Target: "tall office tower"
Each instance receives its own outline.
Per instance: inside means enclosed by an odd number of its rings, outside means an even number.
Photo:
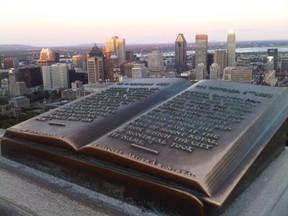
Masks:
[[[50,65],[55,62],[55,53],[49,48],[43,48],[40,53],[40,57],[38,61],[39,66]]]
[[[106,39],[105,47],[105,51],[108,52],[113,53],[117,56],[119,60],[119,64],[121,64],[125,62],[126,58],[125,43],[125,39],[118,38],[118,36],[113,36],[112,38],[108,39]]]
[[[126,61],[130,62],[135,60],[134,55],[134,53],[130,51],[126,51],[125,56],[126,54]]]
[[[230,67],[235,67],[236,65],[236,36],[234,31],[232,30],[231,29],[228,33],[227,40],[227,66]]]
[[[105,60],[105,72],[104,79],[107,80],[111,81],[115,81],[114,78],[114,74],[115,68],[119,68],[119,60],[117,56],[113,54],[111,56],[111,53],[106,53],[105,56],[106,57]]]
[[[201,63],[205,65],[206,68],[207,64],[207,60],[208,44],[208,35],[206,34],[196,34],[195,40],[195,44],[196,60],[196,66]]]
[[[215,50],[214,53],[214,63],[217,63],[219,65],[220,69],[220,74],[224,74],[223,73],[224,68],[227,66],[227,59],[226,50]]]
[[[74,68],[78,68],[85,69],[86,67],[85,59],[83,55],[79,54],[77,55],[73,55],[72,58],[72,63],[74,67]]]
[[[56,89],[63,88],[68,88],[68,84],[69,82],[68,77],[69,79],[68,72],[68,68],[66,64],[54,64],[50,66],[42,66],[42,70],[43,86],[44,90]]]
[[[220,79],[220,67],[217,63],[213,63],[210,67],[210,80],[216,80]]]
[[[212,53],[207,53],[207,62],[206,69],[208,73],[209,75],[210,73],[210,66],[213,64],[214,60],[214,54]]]
[[[197,64],[195,69],[196,73],[196,80],[202,80],[206,78],[206,65],[205,65],[202,63],[198,64]]]
[[[180,73],[186,70],[187,68],[186,51],[187,47],[187,43],[185,38],[183,34],[181,33],[179,33],[176,39],[175,44],[175,67],[178,73]]]
[[[277,70],[278,62],[278,49],[267,49],[268,56],[272,56],[273,58],[274,69],[275,71]]]
[[[105,76],[105,61],[103,53],[99,48],[98,46],[94,45],[94,46],[88,54],[87,63],[88,82],[89,83],[96,83],[100,81],[104,81],[105,79],[104,74]]]
[[[9,79],[8,77],[9,84],[8,82],[9,88],[9,96],[12,97],[20,96],[24,95],[26,89],[26,85],[25,82],[20,82],[19,79],[19,70],[13,68],[8,71]]]
[[[68,66],[65,64],[55,64],[51,66],[51,74],[53,89],[66,88],[68,88],[69,79],[68,78]]]
[[[148,63],[148,68],[150,71],[151,72],[160,72],[164,70],[164,58],[160,52],[161,51],[153,51],[148,55],[147,59]]]
[[[48,90],[52,89],[52,82],[51,67],[47,65],[45,65],[41,67],[42,74],[43,84],[43,88],[44,90]]]
[[[103,57],[99,57],[95,56],[93,57],[89,57],[87,60],[87,67],[88,79],[88,83],[96,83],[104,80],[104,64]]]
[[[284,56],[282,57],[281,58],[281,73],[286,73],[284,72],[288,73],[288,56]]]
[[[26,83],[26,87],[29,88],[38,86],[43,85],[42,75],[41,73],[41,69],[40,67],[32,66],[26,66],[28,67],[19,68],[19,81],[23,81]]]

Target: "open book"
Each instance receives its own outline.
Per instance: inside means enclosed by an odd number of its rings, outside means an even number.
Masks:
[[[224,206],[232,199],[234,191],[239,191],[249,182],[250,176],[254,176],[284,148],[286,139],[284,136],[288,111],[288,89],[228,82],[204,80],[193,85],[187,80],[180,78],[160,78],[158,79],[132,79],[112,86],[100,92],[92,94],[55,109],[12,127],[7,130],[2,141],[2,154],[15,159],[24,158],[31,154],[37,158],[52,161],[56,164],[69,163],[72,168],[89,167],[120,179],[125,179],[132,184],[153,189],[158,193],[170,195],[186,201],[200,214],[209,214],[211,208]]]

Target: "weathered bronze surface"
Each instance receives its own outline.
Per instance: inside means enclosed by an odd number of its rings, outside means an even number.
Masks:
[[[80,163],[84,166],[96,167],[102,163],[93,159],[117,166],[117,171],[107,165],[100,165],[107,172],[113,172],[115,176],[126,176],[128,182],[141,182],[148,187],[157,188],[163,192],[174,193],[186,198],[199,209],[199,214],[203,214],[205,206],[223,206],[231,195],[237,188],[248,172],[262,155],[268,147],[272,154],[279,151],[280,146],[285,145],[285,137],[279,139],[281,143],[269,142],[284,123],[288,115],[288,90],[283,88],[267,87],[221,81],[202,81],[191,86],[187,80],[179,79],[141,79],[119,84],[103,92],[89,96],[49,112],[8,129],[2,142],[2,151],[4,155],[12,156],[18,145],[33,154],[35,148],[43,154],[48,153],[74,163]],[[60,149],[68,150],[71,154],[65,153]]]

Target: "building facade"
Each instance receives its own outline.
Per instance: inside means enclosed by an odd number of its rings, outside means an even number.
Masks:
[[[134,67],[132,69],[132,78],[146,78],[148,77],[147,70],[147,69],[144,64],[134,64]]]
[[[210,79],[212,80],[216,80],[220,79],[220,67],[217,63],[213,63],[210,67]]]
[[[198,64],[197,64],[196,68],[195,66],[196,80],[202,80],[206,78],[206,65],[205,65],[202,63]]]
[[[43,48],[40,53],[40,56],[38,61],[38,65],[43,66],[47,65],[51,65],[51,64],[55,63],[55,53],[49,48]]]
[[[106,39],[105,48],[105,52],[113,53],[117,56],[119,60],[119,64],[125,63],[126,59],[126,52],[125,43],[125,39],[120,38],[117,36],[113,36],[112,38],[108,39]]]
[[[31,66],[26,66],[28,67],[19,68],[19,81],[22,81],[26,83],[26,87],[29,88],[35,87],[38,86],[43,85],[42,75],[41,71],[41,67]]]
[[[235,82],[250,83],[252,82],[252,69],[246,67],[242,67],[238,66],[236,67],[227,67],[224,69],[223,76],[223,80]]]
[[[103,57],[95,56],[93,57],[89,57],[87,60],[87,67],[88,79],[88,83],[96,83],[104,80],[104,66]]]
[[[148,63],[148,68],[150,72],[160,72],[164,70],[164,58],[160,52],[161,51],[153,51],[148,55],[147,59]]]
[[[215,50],[214,53],[214,63],[218,64],[220,68],[220,74],[223,74],[223,71],[226,66],[227,68],[227,54],[226,50]]]
[[[176,69],[179,74],[187,69],[187,58],[186,54],[187,48],[187,43],[185,38],[183,34],[181,33],[179,33],[176,39],[175,44],[175,69]]]
[[[195,45],[196,61],[195,59],[196,66],[201,63],[205,65],[205,67],[207,66],[207,62],[208,46],[208,35],[206,34],[196,34],[195,39]]]
[[[281,58],[281,73],[288,73],[288,56],[284,56],[282,57]]]
[[[268,57],[270,56],[273,57],[273,64],[274,68],[273,68],[276,72],[278,65],[278,49],[274,48],[276,49],[269,48],[271,49],[267,49]]]
[[[230,30],[228,33],[227,40],[227,66],[230,67],[235,67],[236,65],[236,36],[234,31]]]
[[[69,84],[68,68],[66,64],[53,64],[55,65],[47,66],[42,66],[42,71],[43,85],[43,89],[46,90],[64,88],[68,88]]]

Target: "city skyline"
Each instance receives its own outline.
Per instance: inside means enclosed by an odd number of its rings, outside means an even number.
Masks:
[[[126,0],[119,1],[111,0],[107,3],[89,0],[82,0],[81,4],[69,1],[60,1],[52,0],[44,6],[35,0],[21,1],[0,0],[0,18],[1,22],[0,33],[0,44],[24,44],[43,47],[65,45],[76,45],[86,43],[105,43],[106,38],[116,35],[125,39],[126,44],[165,43],[173,43],[179,32],[185,35],[187,42],[195,42],[195,34],[209,34],[209,41],[226,41],[227,33],[232,28],[237,35],[237,41],[254,40],[283,40],[288,39],[288,2],[284,0],[275,0],[272,5],[271,0],[253,1],[244,0],[239,4],[229,7],[229,1],[225,0],[198,2],[193,2],[186,0],[178,2],[179,8],[174,4],[148,0],[136,5]]]

